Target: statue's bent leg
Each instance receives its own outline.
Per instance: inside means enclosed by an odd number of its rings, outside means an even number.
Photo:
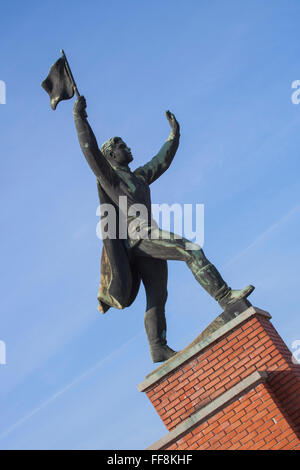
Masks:
[[[202,249],[194,251],[187,263],[196,279],[200,284],[219,304],[221,308],[225,311],[229,309],[239,302],[246,299],[253,291],[254,287],[250,285],[243,289],[239,290],[232,290],[223,279],[216,267],[208,261],[204,254]],[[247,304],[241,304],[241,308],[244,309]],[[201,257],[201,262],[197,259]]]
[[[151,357],[153,362],[163,362],[177,353],[167,345],[166,334],[167,327],[165,313],[165,305],[167,298],[167,262],[164,260],[141,256],[135,259],[135,264],[141,276],[146,292],[147,304],[144,322],[146,332],[149,344]]]
[[[136,249],[145,256],[156,257],[162,259],[168,259],[181,260],[185,261],[196,279],[200,284],[219,304],[223,310],[227,310],[241,301],[245,300],[255,288],[250,285],[241,290],[232,290],[223,279],[216,267],[208,260],[200,246],[197,248],[195,244],[193,250],[189,249],[190,243],[185,238],[176,238],[175,234],[159,230],[159,237],[155,239],[142,240]],[[242,304],[241,308],[244,309],[246,304]]]

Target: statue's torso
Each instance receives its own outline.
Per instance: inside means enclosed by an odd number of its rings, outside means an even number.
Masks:
[[[122,182],[121,185],[121,190],[124,195],[128,197],[128,204],[143,204],[151,214],[151,199],[150,188],[146,181],[141,176],[136,176],[133,172],[126,170],[118,169],[117,172]]]

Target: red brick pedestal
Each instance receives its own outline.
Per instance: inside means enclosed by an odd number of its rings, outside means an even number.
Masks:
[[[300,450],[300,365],[294,364],[291,353],[273,326],[268,313],[250,306],[247,310],[218,327],[200,335],[193,343],[157,368],[138,386],[139,390],[145,392],[169,431],[168,433],[148,449],[200,450],[205,449],[296,449]]]

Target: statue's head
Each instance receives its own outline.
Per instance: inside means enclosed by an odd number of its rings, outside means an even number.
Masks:
[[[133,159],[130,148],[128,148],[125,142],[119,137],[113,137],[104,143],[101,147],[101,152],[109,162],[113,165],[115,164],[120,165],[128,165]]]

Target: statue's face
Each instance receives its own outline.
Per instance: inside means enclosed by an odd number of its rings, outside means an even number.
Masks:
[[[126,143],[120,138],[115,138],[115,143],[113,148],[111,152],[111,156],[112,162],[114,162],[120,165],[126,165],[130,163],[133,159],[130,148],[126,145]]]

